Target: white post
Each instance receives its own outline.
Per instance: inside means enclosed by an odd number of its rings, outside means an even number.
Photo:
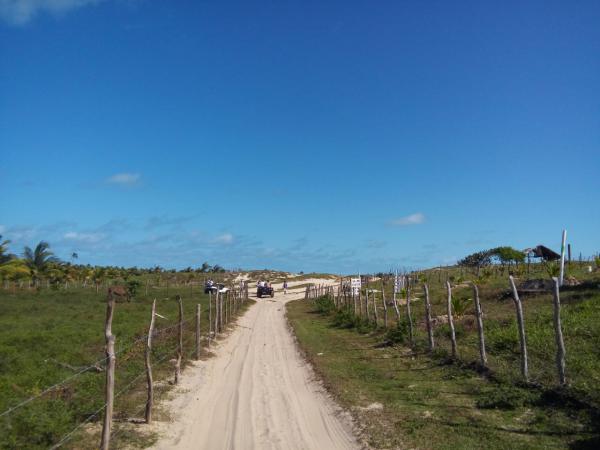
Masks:
[[[567,230],[563,230],[562,237],[561,251],[560,270],[559,286],[562,286],[564,281],[564,272],[565,256],[566,242]]]

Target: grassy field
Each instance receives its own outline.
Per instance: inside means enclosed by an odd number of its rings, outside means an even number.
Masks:
[[[0,291],[0,413],[5,410],[59,382],[97,361],[101,368],[104,364],[104,325],[106,306],[106,292],[97,293],[94,288],[70,288],[60,290],[44,289],[40,292],[24,290],[14,292]],[[184,329],[184,358],[190,358],[194,351],[195,308],[198,302],[202,305],[202,332],[206,333],[208,326],[208,295],[203,294],[201,286],[183,286],[177,287],[150,287],[147,296],[144,287],[140,288],[141,293],[131,302],[117,303],[113,323],[117,354],[115,416],[117,420],[114,441],[117,447],[125,440],[130,444],[142,446],[151,442],[154,437],[144,432],[143,425],[133,428],[125,424],[126,419],[143,417],[145,398],[145,382],[143,356],[152,300],[157,298],[157,312],[167,319],[157,318],[153,350],[153,367],[156,381],[156,395],[158,399],[167,396],[172,378],[177,336],[176,322],[178,307],[174,296],[179,294],[183,299],[185,324]],[[0,419],[0,448],[13,449],[49,448],[103,405],[104,372],[89,370]],[[65,448],[97,448],[100,414],[68,442]]]
[[[394,313],[390,311],[390,330],[351,320],[351,315],[334,311],[328,298],[313,302],[298,301],[288,304],[288,316],[303,349],[332,392],[344,406],[350,409],[364,427],[364,437],[374,448],[433,448],[437,449],[474,448],[597,448],[600,444],[600,315],[600,279],[597,275],[585,275],[583,269],[572,273],[586,279],[584,284],[566,289],[561,293],[563,326],[566,345],[568,388],[558,388],[554,361],[554,343],[551,296],[547,294],[523,297],[532,384],[521,382],[519,370],[519,345],[513,302],[506,294],[508,280],[500,276],[489,278],[480,288],[489,365],[489,370],[482,371],[478,364],[477,333],[472,320],[472,307],[468,306],[457,321],[458,361],[451,361],[447,324],[435,327],[436,349],[432,354],[427,351],[423,301],[417,300],[412,307],[416,326],[416,342],[414,348],[409,347],[404,319],[397,327]],[[445,291],[435,271],[427,274],[434,316],[445,314]],[[472,291],[461,281],[454,294],[472,306]],[[381,280],[372,285],[381,290]],[[415,296],[422,298],[422,292],[414,291]]]

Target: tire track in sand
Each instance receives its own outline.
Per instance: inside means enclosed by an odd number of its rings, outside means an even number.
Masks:
[[[173,423],[158,425],[164,437],[152,448],[163,450],[171,449],[188,450],[250,449],[341,450],[360,448],[353,435],[347,418],[312,379],[312,372],[297,350],[285,317],[285,302],[303,297],[303,293],[277,293],[273,299],[261,299],[242,316],[233,332],[216,349],[217,356],[189,367],[184,374],[181,386],[183,391],[166,404],[175,419]]]

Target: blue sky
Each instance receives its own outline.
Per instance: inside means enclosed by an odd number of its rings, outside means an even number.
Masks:
[[[13,241],[13,252],[45,238],[64,259],[76,250],[82,263],[174,267],[196,266],[206,261],[232,267],[345,272],[448,264],[473,251],[503,244],[521,248],[541,243],[558,249],[562,227],[567,227],[575,255],[600,251],[600,174],[600,2],[577,2],[235,2],[79,0],[0,0],[0,232]]]

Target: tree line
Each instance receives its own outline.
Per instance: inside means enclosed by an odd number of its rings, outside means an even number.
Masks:
[[[74,262],[79,258],[77,253],[71,253],[71,261],[62,261],[52,251],[48,242],[40,241],[33,249],[25,245],[21,257],[9,251],[10,240],[5,240],[0,234],[0,282],[13,282],[18,283],[28,281],[36,287],[40,285],[41,280],[47,281],[50,286],[56,287],[80,281],[84,287],[90,284],[95,285],[97,290],[102,283],[108,280],[121,279],[126,283],[136,283],[132,278],[147,274],[157,274],[159,282],[161,276],[179,272],[185,274],[184,280],[191,281],[196,273],[224,273],[228,270],[217,264],[211,265],[207,262],[196,268],[188,267],[180,271],[173,269],[165,269],[159,266],[148,268],[108,266],[95,266],[78,264]]]

